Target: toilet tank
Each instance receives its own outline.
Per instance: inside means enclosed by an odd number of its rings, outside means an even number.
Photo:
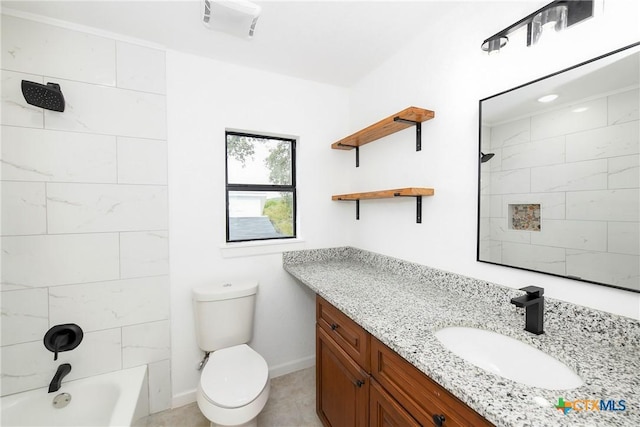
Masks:
[[[241,281],[225,283],[214,284],[197,287],[192,290],[194,305],[197,342],[201,349],[208,352],[249,342],[252,337],[255,306],[255,301],[258,285],[258,281]]]

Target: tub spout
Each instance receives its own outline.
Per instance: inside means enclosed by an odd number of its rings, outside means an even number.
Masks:
[[[60,389],[62,380],[65,376],[69,374],[71,370],[71,366],[68,362],[59,366],[49,386],[48,392],[50,393],[58,391]]]

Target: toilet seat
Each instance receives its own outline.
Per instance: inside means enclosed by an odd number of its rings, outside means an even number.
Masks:
[[[223,408],[238,408],[248,404],[257,398],[267,385],[269,377],[267,364],[263,357],[245,344],[222,349],[211,353],[208,361],[203,370],[200,380],[200,387],[205,398],[213,404]]]

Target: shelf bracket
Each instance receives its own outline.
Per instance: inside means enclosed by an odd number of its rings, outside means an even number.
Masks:
[[[359,146],[354,146],[346,144],[339,143],[338,146],[342,147],[346,147],[355,148],[355,157],[356,167],[359,167]]]
[[[359,220],[360,218],[360,201],[359,199],[355,199],[356,205],[356,220]],[[336,199],[340,201],[341,201],[345,199],[339,198],[340,199]]]
[[[415,196],[407,195],[409,196],[404,196],[399,193],[395,193],[393,197],[415,197],[416,199],[416,223],[420,224],[421,222],[422,224],[422,196]]]
[[[403,119],[398,116],[393,119],[395,122],[399,122],[414,125],[416,126],[416,151],[421,151],[421,122],[411,120]]]

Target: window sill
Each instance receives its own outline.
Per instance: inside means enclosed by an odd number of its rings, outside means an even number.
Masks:
[[[230,258],[262,255],[280,253],[287,251],[303,249],[306,245],[306,241],[299,239],[286,239],[284,240],[254,241],[248,242],[226,243],[220,246],[221,253],[223,258]]]

